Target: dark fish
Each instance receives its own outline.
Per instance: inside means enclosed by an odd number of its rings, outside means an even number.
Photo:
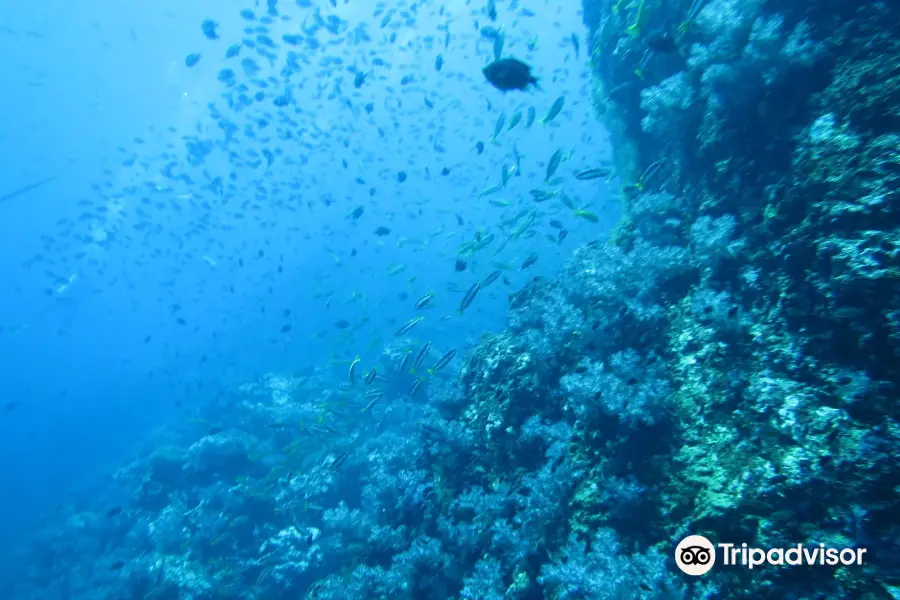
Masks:
[[[185,61],[185,67],[192,67],[199,63],[201,57],[201,53],[193,53],[195,54],[190,54],[186,56]]]
[[[125,566],[125,562],[120,560],[114,562],[110,565],[110,569],[113,571],[120,571]]]
[[[392,230],[384,226],[380,226],[373,232],[378,236],[385,236],[390,234]]]
[[[341,329],[345,329],[349,327],[350,323],[344,319],[340,319],[334,323],[334,327]]]
[[[480,141],[476,143],[476,151],[479,156],[483,153],[485,146],[484,142]]]
[[[350,217],[354,219],[354,220],[360,218],[364,211],[364,207],[363,206],[359,206],[351,212]]]
[[[444,167],[443,169],[442,167],[441,174],[442,176],[446,176],[449,175],[450,171],[450,169],[446,167]]]
[[[442,436],[444,435],[442,431],[435,427],[429,424],[422,422],[420,425],[420,429],[425,432],[433,435]]]
[[[494,40],[499,37],[502,37],[502,33],[496,28],[492,26],[485,26],[481,27],[479,31],[481,36],[485,38],[490,40]]]
[[[562,229],[561,231],[560,229],[557,239],[557,243],[562,243],[563,240],[567,237],[568,233],[568,231],[564,229]]]
[[[218,24],[214,21],[210,19],[207,19],[202,22],[201,26],[203,33],[206,38],[211,40],[215,40],[219,39],[217,32]]]
[[[407,173],[403,171],[399,171],[397,174],[397,179],[398,183],[402,183],[406,181],[407,179]]]
[[[357,72],[354,78],[354,88],[359,89],[365,83],[366,77],[366,72]]]
[[[542,202],[554,198],[559,194],[557,192],[541,190],[542,189],[534,189],[529,191],[535,202]]]
[[[648,35],[645,39],[647,46],[651,49],[656,52],[669,54],[677,51],[677,46],[674,37],[665,32],[659,32]]]
[[[346,460],[350,454],[350,450],[346,450],[337,456],[334,460],[331,465],[332,469],[336,469],[340,467]]]
[[[24,194],[32,190],[42,186],[59,178],[55,176],[40,180],[34,183],[24,186],[6,194],[0,196],[0,203],[7,201]]]
[[[455,271],[458,272],[466,271],[467,265],[466,261],[461,259],[457,259],[455,263]]]
[[[532,253],[522,262],[521,269],[523,270],[531,266],[537,262],[538,258],[537,254]]]
[[[124,511],[121,507],[113,507],[107,511],[106,516],[108,518],[113,518],[119,515]]]
[[[537,78],[533,76],[529,65],[514,58],[502,58],[494,61],[483,68],[483,73],[488,81],[496,88],[504,92],[515,90],[526,90],[531,84],[540,89]]]
[[[444,60],[441,54],[438,54],[435,60],[435,70],[439,72],[441,71],[444,61]]]

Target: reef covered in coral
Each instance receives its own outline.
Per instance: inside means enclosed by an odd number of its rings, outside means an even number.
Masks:
[[[585,1],[585,18],[593,34],[595,104],[613,135],[626,215],[613,241],[580,247],[555,280],[537,279],[511,297],[507,330],[484,337],[455,377],[432,380],[424,401],[404,394],[411,381],[396,381],[376,414],[348,433],[330,424],[329,414],[348,409],[341,390],[311,377],[268,376],[205,408],[216,424],[196,423],[121,470],[116,479],[129,498],[124,507],[76,515],[36,543],[17,598],[308,599],[378,598],[431,600],[685,598],[888,598],[900,596],[900,431],[896,398],[900,374],[900,266],[898,255],[900,142],[900,16],[890,3],[697,0],[669,5],[642,0]],[[673,549],[687,533],[765,548],[801,544],[868,548],[868,560],[861,566],[716,570],[701,578],[687,578],[674,567]]]
[[[644,511],[645,537],[677,536],[686,531],[770,548],[796,543],[867,547],[872,559],[866,566],[825,571],[770,570],[763,574],[733,571],[713,579],[733,597],[891,597],[897,594],[900,558],[897,385],[900,381],[900,286],[898,187],[900,171],[900,44],[897,39],[900,17],[893,3],[696,0],[671,8],[642,2],[586,3],[586,18],[594,36],[595,103],[615,136],[620,169],[627,175],[625,219],[616,238],[623,253],[665,252],[667,258],[651,260],[682,285],[659,302],[655,341],[645,338],[635,351],[656,355],[670,394],[673,419],[664,430],[671,441],[657,465],[638,467],[638,478],[656,482],[657,510]],[[676,251],[685,255],[681,262],[670,259]]]

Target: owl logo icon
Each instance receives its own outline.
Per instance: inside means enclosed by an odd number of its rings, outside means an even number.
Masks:
[[[677,566],[686,574],[693,576],[700,576],[710,571],[715,564],[716,558],[714,546],[707,538],[697,535],[690,535],[681,540],[675,550],[675,558]]]

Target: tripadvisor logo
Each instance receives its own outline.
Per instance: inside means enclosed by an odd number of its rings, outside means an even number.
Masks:
[[[787,548],[774,548],[766,549],[750,547],[745,543],[738,546],[731,543],[714,544],[704,536],[690,535],[680,541],[675,550],[675,560],[679,568],[688,575],[699,576],[709,572],[716,563],[718,554],[722,564],[728,566],[739,566],[751,569],[765,565],[776,566],[797,566],[804,565],[813,566],[862,565],[866,548],[830,548],[823,544],[813,545],[797,544]]]
[[[703,536],[691,535],[684,538],[677,546],[675,552],[676,563],[681,570],[688,575],[697,576],[707,573],[714,565],[716,561],[715,550],[712,543]]]

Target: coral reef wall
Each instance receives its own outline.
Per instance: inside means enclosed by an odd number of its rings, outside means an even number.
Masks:
[[[770,571],[763,575],[734,573],[720,576],[720,591],[752,597],[814,597],[814,593],[845,597],[886,597],[898,582],[900,560],[898,385],[900,378],[900,89],[900,14],[896,3],[786,0],[700,0],[677,2],[584,0],[585,20],[593,35],[594,105],[613,133],[618,166],[625,177],[625,219],[615,240],[622,253],[642,255],[653,245],[684,253],[691,269],[687,283],[661,304],[652,347],[671,392],[673,416],[666,433],[672,438],[663,464],[635,465],[636,473],[659,472],[656,519],[646,518],[646,536],[704,533],[711,538],[775,547],[799,542],[868,547],[872,561],[867,567],[823,572]]]

